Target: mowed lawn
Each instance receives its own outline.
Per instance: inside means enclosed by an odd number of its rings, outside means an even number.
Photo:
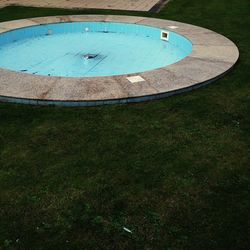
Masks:
[[[63,14],[99,13],[110,14],[144,15],[181,21],[209,28],[226,36],[236,43],[240,50],[240,59],[233,71],[220,80],[202,89],[161,100],[147,103],[86,108],[69,108],[29,106],[0,103],[0,249],[48,250],[79,249],[164,249],[169,250],[190,249],[194,250],[213,249],[249,250],[250,242],[250,61],[250,0],[173,0],[158,14],[110,11],[86,10],[85,11],[15,7],[0,8],[0,21],[30,17]],[[125,231],[124,227],[129,229],[132,233]]]

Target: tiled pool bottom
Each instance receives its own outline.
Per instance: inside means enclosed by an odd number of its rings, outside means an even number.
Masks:
[[[64,23],[34,26],[11,31],[0,35],[0,67],[6,69],[38,75],[69,77],[89,77],[106,76],[130,74],[152,70],[163,67],[177,62],[181,60],[191,53],[192,49],[192,43],[186,38],[171,31],[167,31],[142,25],[118,23],[90,22],[74,22],[72,23]],[[164,31],[168,37],[166,38],[161,37]]]
[[[70,22],[102,22],[107,23],[111,22],[128,23],[147,26],[165,30],[172,30],[178,34],[187,38],[194,45],[191,53],[183,59],[173,64],[156,69],[139,73],[114,76],[98,77],[63,77],[43,76],[17,72],[0,68],[0,101],[28,104],[41,105],[82,106],[91,106],[107,104],[136,102],[152,100],[161,98],[191,90],[212,82],[221,77],[231,69],[237,61],[239,56],[239,52],[235,44],[228,39],[210,30],[188,24],[172,21],[140,17],[120,16],[90,15],[82,16],[65,16],[47,17],[19,20],[10,22],[0,23],[0,33],[4,34],[9,31],[26,27],[35,26],[41,24],[46,24]]]

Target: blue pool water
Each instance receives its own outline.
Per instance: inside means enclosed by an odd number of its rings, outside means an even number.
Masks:
[[[192,43],[184,37],[176,33],[169,31],[168,41],[162,40],[161,35],[162,30],[152,27],[132,24],[99,22],[76,22],[74,23],[64,23],[34,26],[15,30],[0,34],[0,68],[4,68],[15,71],[32,74],[51,76],[74,77],[90,77],[119,75],[143,72],[163,67],[178,62],[190,54],[192,50]]]

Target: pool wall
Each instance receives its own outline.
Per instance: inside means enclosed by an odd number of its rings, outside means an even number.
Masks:
[[[28,27],[18,29],[14,30],[4,33],[0,34],[0,45],[2,45],[29,38],[33,38],[41,36],[49,35],[50,31],[54,34],[74,33],[99,32],[104,32],[130,34],[135,34],[139,36],[146,37],[152,39],[157,40],[161,39],[161,32],[166,30],[161,29],[147,26],[143,25],[120,23],[94,22],[69,22],[71,23],[66,23],[46,24]],[[192,43],[186,38],[172,31],[168,30],[169,34],[169,38],[168,42],[179,48],[183,50],[188,54],[192,52]]]

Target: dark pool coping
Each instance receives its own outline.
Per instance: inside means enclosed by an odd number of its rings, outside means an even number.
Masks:
[[[41,24],[67,22],[84,21],[91,21],[114,22],[131,23],[151,26],[166,30],[170,30],[186,37],[193,43],[193,50],[191,54],[184,59],[176,63],[163,68],[158,69],[141,73],[127,75],[104,77],[71,78],[39,76],[16,72],[0,68],[0,101],[37,105],[81,106],[93,106],[109,104],[116,104],[148,101],[167,97],[173,95],[192,90],[212,82],[223,76],[226,73],[234,66],[238,59],[239,53],[238,49],[232,41],[219,34],[207,29],[179,22],[159,19],[129,16],[95,15],[81,15],[79,16],[58,16],[33,18],[0,23],[0,33],[19,28],[32,26]],[[127,77],[134,76],[140,75],[145,81],[136,83],[132,83],[128,81]]]

